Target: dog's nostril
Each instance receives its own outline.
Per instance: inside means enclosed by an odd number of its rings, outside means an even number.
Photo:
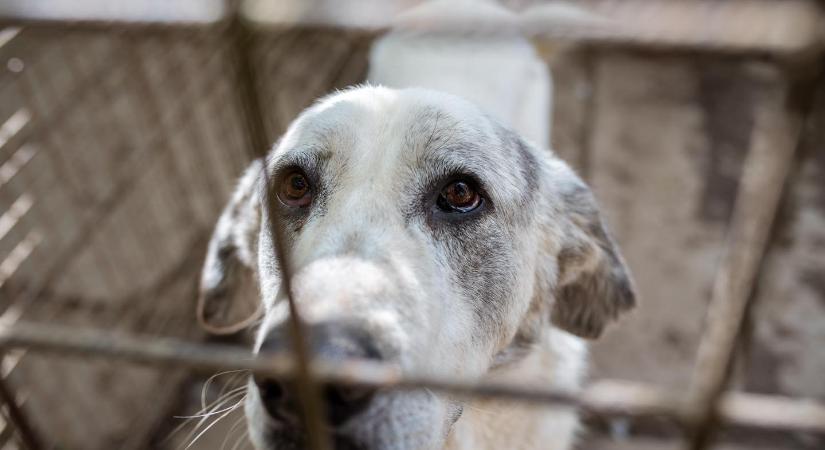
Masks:
[[[273,380],[267,379],[258,383],[259,388],[261,393],[261,396],[264,401],[278,401],[282,400],[284,392],[284,388],[280,382]]]
[[[354,386],[339,386],[332,385],[324,387],[324,395],[327,411],[328,420],[331,425],[336,426],[343,424],[346,420],[364,410],[369,403],[375,390],[369,388]]]
[[[372,389],[360,387],[346,386],[330,386],[327,390],[327,398],[330,403],[336,404],[350,404],[365,400],[373,393]]]
[[[258,388],[261,400],[268,413],[272,416],[276,416],[285,404],[285,389],[282,383],[276,380],[269,378],[257,378],[256,376],[255,382]]]
[[[339,426],[366,408],[373,396],[374,390],[370,388],[354,386],[326,385],[323,389],[323,398],[325,405],[327,421],[331,426]],[[294,399],[290,399],[286,387],[282,382],[269,378],[256,378],[255,381],[261,401],[265,409],[270,416],[284,420],[293,418],[297,412],[297,405]]]

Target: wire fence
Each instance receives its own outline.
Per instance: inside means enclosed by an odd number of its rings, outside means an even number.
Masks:
[[[292,352],[288,355],[254,355],[235,347],[192,342],[193,331],[182,326],[178,338],[160,338],[152,334],[183,315],[188,303],[157,310],[155,304],[123,320],[117,313],[137,298],[194,298],[194,285],[173,282],[197,272],[201,252],[182,249],[203,249],[203,239],[234,176],[251,157],[260,156],[295,111],[273,111],[260,104],[267,96],[261,74],[259,44],[279,39],[278,31],[302,21],[291,15],[282,20],[255,21],[232,8],[215,23],[112,22],[112,18],[64,21],[33,15],[1,18],[0,49],[16,44],[24,34],[59,36],[71,32],[107,34],[111,42],[96,53],[112,69],[84,70],[96,62],[78,60],[84,52],[67,47],[85,45],[81,38],[58,49],[68,80],[47,76],[38,80],[34,61],[9,60],[7,65],[23,106],[9,112],[0,132],[0,190],[29,165],[43,160],[51,175],[37,180],[40,191],[64,191],[55,201],[82,205],[83,214],[68,221],[48,214],[61,208],[41,203],[28,190],[12,198],[4,192],[0,237],[14,243],[0,264],[0,287],[4,292],[0,346],[5,352],[0,392],[8,425],[0,434],[0,442],[18,441],[27,450],[47,449],[49,440],[38,434],[28,414],[36,413],[10,384],[15,364],[35,352],[98,358],[104,365],[120,361],[203,372],[241,370],[295,380],[312,450],[331,449],[325,434],[320,385],[334,384],[402,389],[428,389],[464,396],[496,397],[535,404],[574,407],[598,416],[667,417],[683,428],[685,449],[711,448],[715,432],[728,423],[763,429],[825,432],[825,406],[813,400],[726,392],[739,334],[805,121],[815,75],[811,74],[822,43],[817,26],[799,26],[800,21],[822,25],[818,7],[810,2],[658,2],[589,2],[593,10],[612,17],[657,16],[661,21],[629,24],[616,31],[595,23],[588,27],[549,26],[534,15],[525,15],[520,27],[544,43],[565,40],[595,47],[621,45],[734,53],[767,60],[788,80],[787,89],[771,94],[766,104],[758,109],[726,243],[725,256],[713,284],[706,326],[688,391],[676,393],[647,384],[610,380],[597,382],[576,393],[449,379],[408,377],[391,367],[367,363],[329,364],[313,360],[307,345],[307,330],[289,294]],[[85,285],[128,279],[129,268],[121,266],[114,253],[139,253],[148,261],[173,261],[161,274],[114,302],[98,304],[111,323],[130,321],[116,332],[47,323],[62,310],[30,314],[81,257],[107,271],[99,278],[78,281]],[[101,224],[129,220],[117,217],[117,205],[130,201],[136,189],[161,180],[170,195],[150,200],[145,223],[193,223],[176,250],[151,242],[163,226],[145,230],[145,248],[135,249],[115,237],[108,251],[91,244],[101,238]],[[93,186],[78,177],[77,158],[59,152],[60,145],[92,129],[99,149],[119,149],[105,158],[113,180],[108,186]],[[374,17],[363,17],[350,42],[329,65],[338,83],[357,78],[360,68],[347,66],[351,54],[366,51],[365,36],[383,31],[389,24]],[[202,117],[188,109],[188,99],[210,97],[225,113],[213,121],[226,126],[208,140],[193,129],[209,129]],[[188,136],[211,162],[189,167],[171,149],[178,134]],[[283,226],[270,214],[285,291],[290,294],[290,257],[282,242]],[[303,17],[312,25],[354,26],[335,21],[335,7],[318,7]],[[120,115],[154,133],[134,137],[122,127],[106,127],[107,116]],[[78,101],[92,101],[101,115],[75,119]],[[161,73],[146,62],[147,45],[153,45],[151,57],[175,61]],[[167,41],[145,44],[137,36],[169,36],[180,45],[156,48]],[[156,91],[159,78],[176,93],[176,102],[164,103],[165,94]],[[246,149],[242,155],[223,153],[210,142],[223,139],[226,146]],[[183,201],[200,188],[211,192],[200,205]],[[217,73],[228,69],[230,77],[186,77],[193,70]],[[747,15],[747,27],[720,27],[707,23],[730,23]],[[121,91],[149,93],[146,98],[122,97]],[[189,52],[206,41],[214,52]],[[251,1],[246,10],[255,12],[267,5]],[[180,180],[201,178],[199,186],[185,186]],[[37,253],[38,247],[48,247],[48,254]],[[118,291],[118,286],[108,286],[103,292]],[[252,18],[280,16],[260,13]],[[182,175],[196,171],[200,177]]]

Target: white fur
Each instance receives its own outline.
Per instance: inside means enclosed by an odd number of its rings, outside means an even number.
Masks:
[[[394,87],[420,86],[448,92],[471,100],[542,147],[549,146],[551,127],[552,82],[546,64],[539,59],[529,41],[514,27],[504,31],[499,26],[511,19],[515,26],[516,16],[493,3],[463,0],[429,2],[404,16],[397,22],[394,30],[376,41],[371,54],[368,79],[376,83]],[[564,450],[571,446],[577,424],[576,415],[570,411],[549,410],[492,400],[470,402],[444,448],[454,450],[487,449],[535,449]],[[530,356],[516,365],[492,374],[487,377],[522,383],[526,381],[540,385],[577,389],[584,374],[586,348],[582,340],[559,331],[552,331],[556,339],[544,338]],[[480,33],[472,28],[484,23],[486,19],[499,25],[495,33]],[[462,30],[450,26],[463,23],[468,26]],[[442,28],[433,30],[438,20]]]
[[[408,147],[406,132],[423,108],[435,105],[462,121],[451,128],[456,140],[487,142],[495,149],[495,125],[475,107],[455,97],[424,90],[394,90],[370,86],[330,96],[305,112],[293,123],[269,158],[270,167],[296,149],[330,146],[338,157],[346,160],[324,215],[305,223],[290,253],[295,273],[291,284],[302,315],[310,323],[356,318],[397,355],[396,362],[408,374],[448,376],[466,380],[490,379],[576,390],[584,373],[586,349],[583,341],[546,324],[541,336],[532,346],[526,358],[491,370],[492,359],[512,341],[535,295],[534,275],[548,269],[539,266],[536,250],[544,239],[557,239],[556,233],[540,236],[532,231],[517,234],[513,258],[506,271],[521,274],[510,290],[507,310],[497,323],[495,332],[472,347],[466,347],[477,327],[472,302],[443,276],[444,247],[433,241],[425,226],[405,223],[394,207],[407,201],[398,184],[404,173],[415,173],[418,154]],[[438,396],[436,406],[419,405],[404,413],[406,421],[384,432],[401,435],[411,429],[433,429],[428,438],[400,444],[393,449],[477,449],[517,448],[563,450],[570,447],[578,423],[574,410],[551,410],[492,401],[468,400],[462,417],[452,429],[443,423],[450,399]],[[523,181],[505,158],[483,169],[493,181],[488,188],[501,213],[522,194]],[[268,313],[258,341],[287,316],[285,306],[274,286],[262,289]],[[261,229],[258,250],[261,283],[279,278],[277,268],[270,263],[275,257],[266,226]],[[551,173],[556,160],[538,160]],[[551,212],[561,208],[548,203],[541,208]],[[447,442],[430,439],[449,432]],[[410,400],[385,400],[394,404],[412,404]],[[494,160],[505,157],[492,151],[488,156]],[[427,411],[416,419],[413,411]],[[556,181],[565,180],[560,173]]]

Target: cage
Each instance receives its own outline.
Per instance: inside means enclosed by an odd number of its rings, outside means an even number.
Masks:
[[[126,2],[29,0],[0,2],[0,124],[0,348],[1,447],[10,449],[197,448],[247,448],[240,405],[247,371],[285,375],[301,369],[301,357],[274,360],[250,357],[247,333],[218,338],[203,333],[195,319],[198,277],[210,232],[239,175],[252,159],[263,154],[299,113],[321,95],[364,81],[372,42],[391,27],[393,17],[420,1]],[[579,407],[587,425],[579,449],[667,448],[823,448],[825,444],[825,356],[820,347],[825,334],[824,163],[825,100],[820,72],[823,15],[819,3],[806,1],[584,1],[568,3],[512,0],[501,2],[521,15],[521,25],[550,67],[554,82],[552,147],[592,185],[636,276],[644,302],[640,311],[593,347],[592,381],[580,395],[437,379],[409,379],[376,367],[318,367],[298,378],[310,386],[321,380],[500,397],[552,407]],[[581,22],[581,10],[623,26],[607,30]],[[247,316],[256,306],[248,304],[231,318]],[[548,5],[565,14],[546,14]]]

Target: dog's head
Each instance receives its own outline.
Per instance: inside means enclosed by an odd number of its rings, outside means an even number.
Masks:
[[[202,281],[202,318],[208,322],[230,303],[245,272],[254,275],[265,311],[255,350],[285,350],[288,306],[284,300],[272,228],[273,217],[285,226],[283,244],[292,272],[292,296],[309,327],[315,353],[327,359],[368,359],[396,365],[405,373],[475,379],[487,373],[512,346],[527,344],[551,324],[583,337],[597,337],[608,322],[634,305],[634,293],[624,263],[603,225],[590,191],[568,167],[545,149],[534,148],[465,101],[449,95],[419,89],[397,90],[366,86],[331,95],[311,107],[296,119],[266,159],[253,162],[219,221],[209,249]],[[328,421],[338,448],[391,449],[433,449],[441,446],[462,409],[459,400],[425,391],[373,391],[326,389]],[[246,408],[252,440],[260,448],[298,448],[304,437],[296,418],[294,395],[274,380],[251,382]]]

